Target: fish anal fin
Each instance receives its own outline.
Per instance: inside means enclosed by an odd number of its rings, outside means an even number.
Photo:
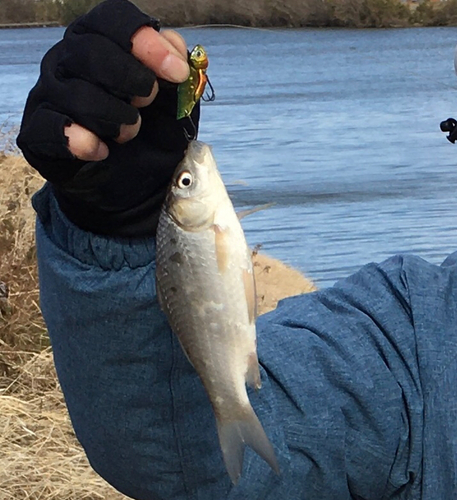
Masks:
[[[251,352],[248,357],[248,366],[246,374],[246,382],[252,389],[259,390],[261,387],[261,380],[258,359],[256,352]]]
[[[242,473],[245,444],[250,447],[278,474],[280,473],[279,466],[272,446],[259,420],[250,405],[244,409],[239,419],[233,420],[224,420],[218,419],[217,423],[218,433],[224,461],[227,471],[233,483],[237,484]]]

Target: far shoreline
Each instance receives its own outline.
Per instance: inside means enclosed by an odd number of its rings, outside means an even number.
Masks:
[[[54,21],[47,22],[41,22],[19,23],[6,23],[0,24],[0,29],[17,29],[38,28],[61,27],[65,27],[61,23]]]
[[[359,26],[345,26],[335,25],[323,26],[315,25],[301,26],[273,25],[269,26],[261,25],[256,26],[239,24],[215,23],[207,24],[195,24],[171,25],[163,24],[162,29],[173,29],[177,30],[184,29],[197,29],[201,28],[222,29],[236,29],[259,30],[355,30],[359,31],[366,30],[390,30],[420,28],[456,28],[457,24],[440,25],[438,26],[418,23],[405,25],[401,24],[386,26]],[[66,28],[68,25],[53,21],[47,22],[13,23],[8,23],[0,24],[0,30],[26,29],[45,28]]]

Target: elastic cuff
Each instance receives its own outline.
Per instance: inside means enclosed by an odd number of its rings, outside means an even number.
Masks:
[[[46,183],[43,188],[32,197],[32,204],[35,210],[48,238],[52,240],[54,244],[67,254],[85,264],[100,267],[105,270],[119,270],[125,267],[133,269],[149,265],[155,261],[155,240],[151,238],[137,238],[133,239],[110,238],[82,230],[68,220],[59,207],[53,193],[53,189],[50,183]]]

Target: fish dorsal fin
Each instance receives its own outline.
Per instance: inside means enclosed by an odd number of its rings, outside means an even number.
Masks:
[[[241,220],[247,216],[248,216],[259,211],[264,210],[270,208],[276,204],[274,203],[269,203],[262,205],[252,208],[253,209],[244,210],[237,212],[237,216],[239,220]]]

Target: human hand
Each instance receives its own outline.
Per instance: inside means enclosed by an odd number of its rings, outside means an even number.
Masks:
[[[113,235],[142,235],[151,233],[150,224],[143,224],[138,218],[150,218],[152,212],[157,212],[174,169],[182,158],[187,145],[184,127],[190,135],[195,133],[190,120],[176,120],[177,100],[176,84],[186,79],[189,73],[186,44],[178,33],[169,30],[159,35],[157,21],[148,17],[126,0],[107,0],[68,27],[63,40],[47,53],[42,62],[40,79],[29,95],[18,140],[18,144],[29,163],[53,184],[59,204],[68,217],[79,226],[97,233]],[[197,105],[191,121],[198,127],[199,110]],[[134,224],[136,229],[131,231],[121,226]],[[126,215],[129,222],[120,220]],[[113,219],[113,213],[121,216]]]
[[[143,26],[131,38],[132,47],[131,54],[147,68],[153,71],[156,76],[165,80],[178,83],[185,81],[189,74],[189,67],[187,61],[187,50],[184,39],[176,32],[169,30],[160,34],[151,27]],[[65,126],[64,133],[68,140],[68,147],[71,153],[78,159],[89,161],[99,161],[105,159],[109,153],[108,145],[102,140],[103,134],[103,125],[99,123],[92,125],[89,118],[87,128],[75,123]],[[158,82],[152,74],[145,72],[143,68],[138,67],[137,63],[132,60],[126,63],[132,66],[137,65],[138,76],[143,73],[149,88],[154,78],[152,86],[148,95],[140,86],[142,82],[135,88],[135,82],[130,82],[130,87],[125,89],[126,93],[138,92],[130,99],[130,107],[141,108],[149,106],[157,96],[159,89]],[[141,116],[138,112],[136,122],[132,124],[127,113],[134,114],[135,110],[125,109],[124,121],[118,120],[116,132],[112,138],[119,143],[124,143],[136,137],[141,126]],[[91,126],[100,130],[100,137],[90,130]],[[94,116],[94,121],[103,121],[103,116]],[[107,131],[107,138],[114,134]]]

